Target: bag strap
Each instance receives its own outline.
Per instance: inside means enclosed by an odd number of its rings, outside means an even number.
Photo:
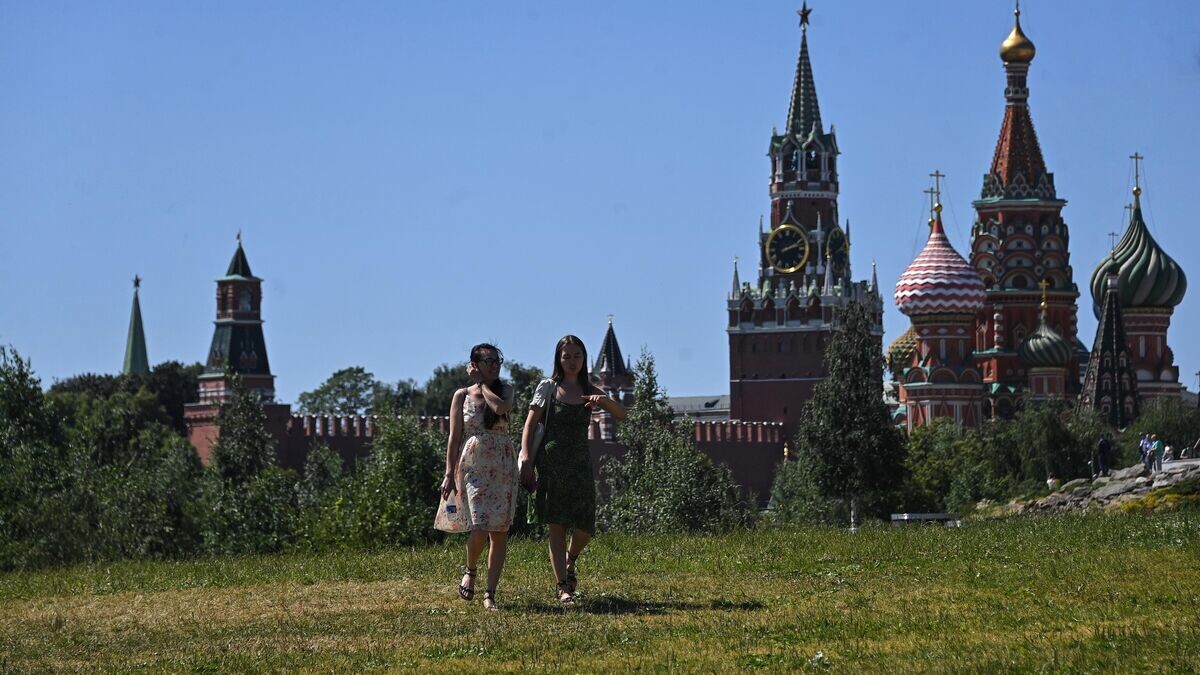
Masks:
[[[541,447],[539,447],[539,453],[545,446],[548,441],[549,423],[551,414],[556,397],[557,383],[550,379],[545,380],[550,383],[549,394],[545,403],[545,409],[542,422],[544,429]]]

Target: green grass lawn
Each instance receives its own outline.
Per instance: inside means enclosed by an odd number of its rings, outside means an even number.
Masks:
[[[1200,671],[1200,515],[1178,514],[1011,520],[973,524],[957,530],[935,527],[869,527],[855,534],[836,530],[763,528],[714,537],[601,535],[580,561],[581,608],[564,613],[556,605],[542,542],[514,541],[499,596],[504,612],[492,615],[454,594],[462,553],[459,539],[417,550],[97,565],[0,576],[0,670],[409,670],[520,669],[590,671],[666,670],[1017,671],[1051,670]]]

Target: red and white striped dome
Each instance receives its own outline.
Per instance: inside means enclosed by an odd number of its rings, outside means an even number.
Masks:
[[[982,308],[985,298],[985,286],[976,272],[952,246],[944,233],[939,212],[933,223],[928,241],[922,250],[901,276],[896,285],[894,298],[899,310],[908,316],[953,313],[975,313]]]

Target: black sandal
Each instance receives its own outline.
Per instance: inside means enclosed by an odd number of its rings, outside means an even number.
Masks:
[[[469,588],[461,583],[458,588],[459,597],[468,602],[473,600],[475,593],[473,586]],[[464,566],[463,571],[464,575],[472,579],[472,585],[478,569]]]
[[[564,582],[572,595],[576,592],[577,587],[576,564],[579,556],[571,556],[569,553],[566,557],[566,577]]]
[[[566,581],[557,583],[558,597],[558,603],[564,608],[572,608],[576,607],[576,601],[573,593],[569,589]]]
[[[499,608],[495,601],[495,589],[486,589],[483,594],[483,601],[485,609],[489,611],[499,611]]]

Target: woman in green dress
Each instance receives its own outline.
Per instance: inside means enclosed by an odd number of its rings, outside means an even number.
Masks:
[[[575,602],[577,558],[595,533],[596,488],[588,441],[588,431],[593,411],[601,408],[618,420],[625,419],[625,408],[591,383],[588,372],[586,348],[578,337],[567,335],[556,345],[553,375],[539,384],[532,399],[523,431],[519,464],[522,483],[535,494],[535,521],[548,525],[550,560],[555,578],[559,603],[572,607]],[[543,424],[544,433],[540,447],[534,447],[538,424]],[[568,530],[571,534],[569,547],[567,543]],[[534,467],[538,477],[534,481]]]

